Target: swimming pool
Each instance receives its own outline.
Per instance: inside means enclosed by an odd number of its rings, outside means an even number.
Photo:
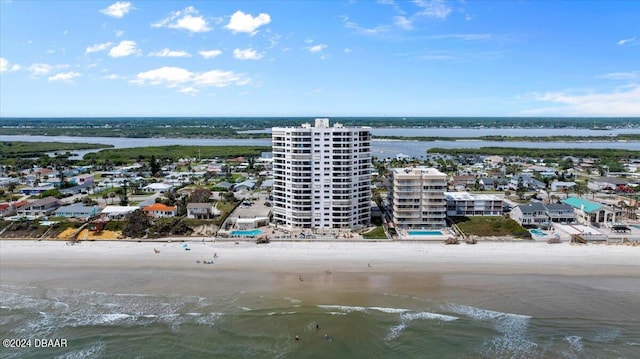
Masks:
[[[234,236],[256,236],[261,234],[264,233],[262,230],[258,229],[253,229],[255,230],[235,230],[231,232],[231,235]]]
[[[628,226],[638,229],[640,229],[640,225],[632,225],[634,224]]]
[[[539,236],[543,236],[547,234],[543,231],[539,229],[531,229],[530,232],[535,235]]]
[[[440,231],[430,230],[410,230],[407,232],[409,235],[416,236],[433,236],[437,235],[439,236],[444,234]]]

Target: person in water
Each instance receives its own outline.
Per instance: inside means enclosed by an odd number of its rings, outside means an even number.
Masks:
[[[324,336],[325,341],[333,341],[333,337],[328,335],[329,334],[325,334],[325,338]]]

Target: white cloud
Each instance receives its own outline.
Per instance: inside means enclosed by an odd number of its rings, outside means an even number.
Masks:
[[[343,50],[345,54],[346,52],[347,54],[352,52],[353,51],[349,48],[346,48]]]
[[[124,35],[124,31],[122,30],[115,30],[114,32],[116,37],[120,37]]]
[[[188,95],[193,96],[199,92],[199,90],[193,87],[188,86],[190,87],[185,87],[180,89],[178,92],[181,93]]]
[[[127,40],[123,40],[109,51],[109,56],[114,57],[124,57],[135,54],[139,54],[140,50],[137,49],[137,45],[135,41]]]
[[[204,17],[200,16],[198,10],[191,6],[190,6],[181,11],[180,10],[172,12],[168,17],[150,25],[155,28],[164,27],[174,29],[186,30],[192,33],[207,32],[211,30],[206,19]]]
[[[327,47],[327,45],[323,44],[320,44],[316,45],[309,47],[309,51],[313,53],[316,53],[321,51]]]
[[[235,49],[233,53],[234,58],[241,60],[258,60],[262,58],[263,54],[258,53],[254,50],[250,48],[245,50]]]
[[[123,78],[122,77],[116,74],[112,74],[105,76],[102,78],[112,80]]]
[[[96,52],[103,51],[107,49],[113,45],[113,43],[111,42],[103,42],[105,43],[101,43],[97,44],[87,47],[85,53],[91,53]]]
[[[629,72],[624,72],[608,73],[600,76],[598,77],[608,79],[615,80],[628,80],[626,81],[640,79],[640,71],[631,71]]]
[[[137,84],[166,85],[170,87],[174,87],[182,83],[190,81],[194,74],[185,69],[174,67],[165,67],[140,73],[136,75],[136,79],[131,81]]]
[[[468,34],[451,34],[429,35],[424,38],[430,39],[434,39],[438,40],[443,39],[456,39],[466,41],[471,41],[488,40],[494,38],[494,34],[488,33],[483,33],[477,34],[472,33]]]
[[[619,88],[612,92],[608,93],[571,94],[563,92],[549,92],[542,94],[535,93],[527,97],[532,97],[535,101],[557,104],[556,106],[527,110],[522,114],[537,115],[587,116],[640,116],[640,85],[636,84]]]
[[[400,28],[404,30],[411,30],[413,29],[413,25],[412,20],[409,19],[404,16],[395,16],[393,19],[395,25]]]
[[[624,46],[622,45],[631,44],[636,44],[636,37],[631,37],[633,38],[623,39],[619,40],[617,43],[617,45]]]
[[[233,84],[240,86],[246,85],[250,83],[250,79],[242,74],[237,74],[231,71],[212,70],[204,73],[196,74],[194,78],[194,84],[198,86],[205,87],[211,86],[218,87],[224,87]]]
[[[183,51],[171,50],[167,48],[165,48],[161,50],[156,52],[149,53],[149,56],[162,57],[191,57],[191,55],[187,52]]]
[[[20,70],[22,67],[18,64],[13,64],[11,67],[10,72],[11,70],[11,72]]]
[[[442,0],[413,0],[414,4],[415,4],[422,9],[415,15],[421,16],[432,17],[440,19],[445,19],[453,10]]]
[[[368,35],[373,36],[388,32],[390,29],[390,27],[385,25],[381,25],[371,28],[366,28],[361,26],[354,22],[349,20],[348,16],[342,16],[343,21],[346,28],[351,29],[355,31],[364,35]]]
[[[70,81],[74,78],[80,76],[81,76],[81,74],[77,72],[69,72],[65,73],[59,73],[55,75],[48,78],[49,83],[50,82],[57,81]]]
[[[0,73],[4,73],[4,72],[8,71],[9,67],[9,62],[7,59],[3,58],[0,57]]]
[[[198,53],[203,57],[207,59],[212,58],[219,56],[222,52],[223,51],[215,49],[213,50],[207,50],[199,51]]]
[[[252,17],[251,14],[246,14],[238,9],[231,17],[229,23],[225,27],[230,30],[234,32],[241,32],[248,33],[253,36],[257,33],[256,29],[271,22],[270,14],[262,13],[255,17]]]
[[[182,68],[172,67],[164,67],[137,74],[135,79],[129,82],[140,85],[152,85],[165,86],[171,88],[180,87],[179,92],[189,94],[195,94],[200,88],[215,87],[225,87],[231,85],[241,86],[249,84],[251,80],[244,74],[239,74],[232,71],[213,70],[199,73],[195,73]]]
[[[106,15],[117,18],[122,18],[126,14],[133,8],[131,2],[117,2],[104,9],[101,9],[100,12]]]
[[[51,65],[44,63],[37,63],[29,66],[27,69],[31,74],[31,75],[36,77],[39,76],[43,76],[49,74],[52,70],[57,69],[67,68],[70,66],[68,65]]]

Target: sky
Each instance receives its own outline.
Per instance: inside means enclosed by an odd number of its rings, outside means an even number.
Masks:
[[[607,0],[571,1],[380,0],[216,1],[44,1],[0,0],[0,117],[153,116],[523,116],[640,116],[640,1]]]

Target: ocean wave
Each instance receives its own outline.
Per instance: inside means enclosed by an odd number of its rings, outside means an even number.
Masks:
[[[355,311],[356,312],[367,312],[367,307],[355,306],[333,305],[317,305],[318,308],[329,310],[338,310],[342,312],[346,312],[346,313]]]
[[[334,305],[318,305],[316,306],[322,309],[332,310],[336,310],[347,313],[352,312],[366,312],[372,310],[392,314],[397,314],[407,312],[411,310],[407,309],[400,308],[378,307],[368,307],[356,306]]]
[[[578,336],[567,336],[563,339],[569,343],[571,349],[581,352],[583,349],[584,345],[582,339],[582,337]]]
[[[401,320],[411,321],[420,319],[425,320],[453,321],[459,319],[458,317],[441,314],[429,312],[407,312],[401,314]]]
[[[410,310],[408,309],[396,308],[376,307],[368,307],[368,309],[375,310],[386,313],[392,313],[390,314],[409,312]]]
[[[384,340],[390,341],[395,339],[398,338],[401,333],[407,326],[408,325],[404,323],[400,323],[400,324],[390,327],[387,335]]]
[[[168,297],[118,293],[119,294],[108,294],[103,292],[60,288],[47,289],[43,292],[19,287],[17,291],[23,290],[27,293],[0,292],[0,299],[5,307],[11,311],[16,310],[20,313],[20,320],[9,314],[3,316],[2,321],[10,327],[10,333],[17,336],[31,336],[46,337],[63,328],[99,326],[145,326],[156,323],[167,325],[176,330],[185,323],[191,323],[199,325],[212,325],[222,313],[208,313],[196,309],[204,309],[207,302],[206,298],[189,296],[183,297]]]
[[[501,334],[485,340],[483,347],[483,355],[489,357],[510,357],[514,358],[534,356],[535,351],[539,345],[528,338],[528,326],[531,316],[504,312],[493,311],[470,306],[450,303],[444,306],[444,309],[450,312],[465,316],[478,321],[487,321],[492,323],[495,330]]]
[[[397,325],[390,327],[386,336],[385,340],[389,341],[397,338],[408,326],[410,322],[417,320],[428,320],[449,321],[453,321],[458,319],[457,317],[441,314],[429,312],[401,312],[400,317],[401,323]]]
[[[104,353],[106,346],[104,342],[100,341],[86,348],[71,351],[61,355],[54,358],[59,359],[78,359],[97,358],[101,357]]]

